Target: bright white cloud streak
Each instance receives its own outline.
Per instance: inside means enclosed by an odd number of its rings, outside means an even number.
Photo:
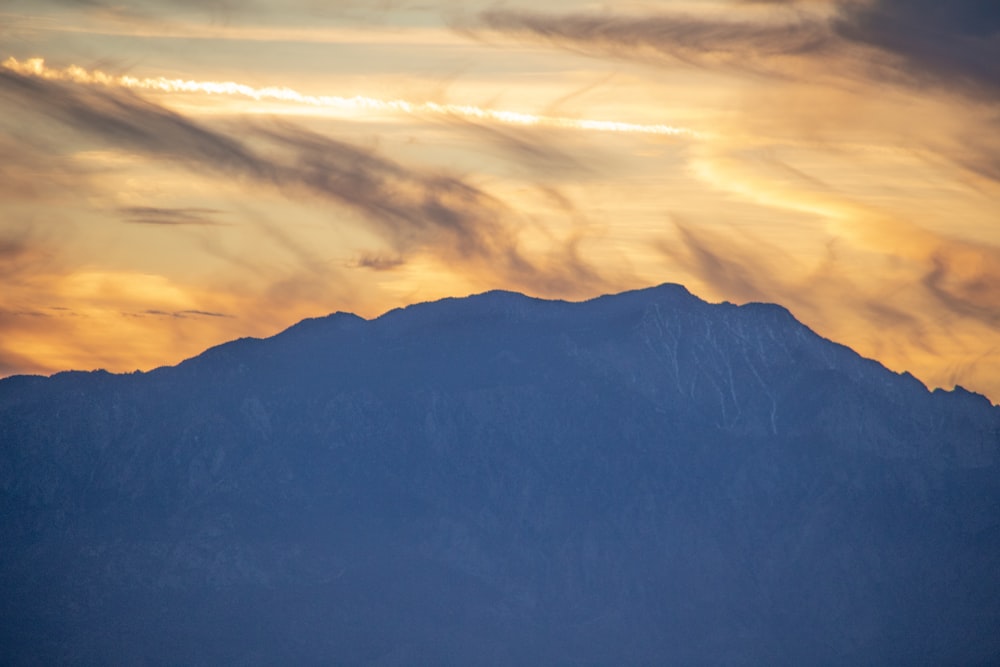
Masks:
[[[43,58],[32,58],[23,62],[11,57],[2,63],[3,67],[23,75],[33,76],[49,80],[70,81],[74,83],[166,92],[197,93],[246,97],[257,101],[274,100],[342,111],[375,111],[405,114],[427,114],[455,116],[493,123],[527,126],[538,126],[588,131],[694,137],[698,134],[692,129],[664,124],[646,124],[540,115],[514,111],[483,108],[471,105],[442,104],[431,102],[411,102],[403,100],[385,100],[362,96],[348,97],[304,94],[288,87],[270,87],[258,88],[235,82],[220,82],[161,78],[139,78],[127,75],[114,75],[73,65],[60,69],[47,67]]]

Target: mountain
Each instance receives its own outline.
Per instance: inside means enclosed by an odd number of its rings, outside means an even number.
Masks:
[[[234,340],[180,364],[143,373],[74,372],[0,380],[0,662],[9,665],[605,665],[998,664],[1000,649],[1000,407],[962,389],[934,391],[813,333],[778,305],[707,304],[675,284],[577,302],[544,301],[502,291],[411,306],[368,321],[344,312],[302,322],[272,338]]]

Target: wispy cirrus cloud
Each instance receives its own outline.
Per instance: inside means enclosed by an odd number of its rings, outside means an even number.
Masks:
[[[213,226],[227,224],[219,220],[218,215],[223,212],[216,209],[193,207],[180,207],[174,208],[141,206],[119,207],[118,212],[126,222],[133,224]]]
[[[867,3],[838,2],[840,10],[833,21],[837,36],[854,43],[869,45],[901,59],[894,65],[916,84],[931,82],[959,89],[972,96],[996,99],[1000,94],[1000,69],[996,65],[1000,60],[1000,4],[990,0],[950,0],[944,3],[933,0],[875,0]]]
[[[1000,387],[992,378],[1000,364],[995,345],[1000,313],[1000,238],[988,231],[990,198],[1000,196],[1000,147],[997,143],[995,100],[1000,99],[1000,5],[991,1],[874,0],[738,0],[730,13],[687,3],[685,13],[664,10],[553,13],[521,9],[493,9],[478,15],[478,33],[543,43],[585,55],[641,63],[665,72],[693,68],[718,72],[737,83],[710,134],[689,147],[687,168],[718,192],[798,216],[795,228],[749,235],[711,230],[740,228],[719,209],[710,227],[687,222],[675,226],[669,243],[654,242],[674,268],[720,299],[776,301],[787,305],[817,330],[901,369],[917,369],[928,382],[947,386],[959,365],[967,380],[996,396]],[[811,238],[812,248],[800,257],[786,237]],[[815,247],[823,239],[837,251],[819,261]]]
[[[831,240],[826,256],[818,263],[803,259],[759,237],[748,236],[733,228],[711,231],[679,220],[675,225],[676,234],[655,244],[672,265],[684,267],[705,294],[741,301],[777,302],[787,306],[797,318],[823,335],[838,341],[850,341],[850,346],[898,371],[911,370],[931,386],[950,387],[959,382],[995,397],[1000,394],[996,371],[1000,364],[1000,316],[1000,271],[1000,247],[977,247],[955,240],[937,240],[937,248],[926,248],[932,255],[914,260],[890,276],[875,280],[857,272],[848,253],[843,255],[836,240]]]
[[[458,261],[485,274],[499,276],[516,285],[539,291],[572,294],[584,293],[604,285],[604,279],[569,246],[541,265],[519,250],[517,236],[518,212],[488,192],[447,173],[408,167],[367,149],[287,123],[242,124],[231,132],[202,124],[125,90],[103,89],[23,75],[8,68],[0,68],[0,94],[17,97],[20,102],[76,131],[118,147],[195,170],[211,172],[249,184],[263,184],[297,197],[306,195],[355,209],[399,256],[414,252],[428,252],[447,261]],[[132,207],[121,211],[130,219],[176,223],[183,220],[204,222],[205,212],[156,210],[152,207]]]
[[[29,202],[62,198],[92,187],[93,174],[59,151],[58,147],[39,138],[12,132],[3,132],[0,120],[0,154],[3,158],[0,162],[0,194],[6,202]]]
[[[955,316],[977,320],[1000,332],[1000,248],[957,243],[935,249],[929,258],[928,264],[920,283],[935,299],[939,305]]]
[[[189,317],[232,318],[235,316],[229,314],[191,309],[175,311],[170,312],[156,309],[150,309],[142,312],[140,315],[147,315],[171,317],[179,319],[183,319]]]
[[[100,138],[110,144],[193,165],[203,165],[259,180],[272,180],[276,178],[270,165],[259,159],[239,141],[208,129],[188,120],[181,115],[132,94],[61,84],[23,75],[8,68],[0,68],[0,93],[16,100],[74,130]]]
[[[596,119],[585,119],[536,114],[471,105],[445,104],[434,102],[412,102],[400,99],[382,99],[365,96],[310,95],[284,86],[274,86],[259,88],[233,81],[200,81],[160,77],[148,78],[109,74],[100,70],[89,70],[75,65],[61,69],[48,67],[42,58],[32,58],[22,62],[14,58],[7,58],[1,66],[16,73],[46,80],[68,82],[139,91],[149,91],[163,93],[192,93],[243,97],[258,101],[275,101],[337,111],[366,112],[437,116],[477,123],[615,133],[675,136],[689,136],[693,133],[687,128],[663,124],[645,124]]]
[[[635,13],[596,12],[556,14],[527,10],[492,9],[479,14],[477,23],[461,28],[475,34],[498,34],[546,41],[557,46],[590,55],[619,58],[666,66],[689,66],[727,69],[782,77],[796,75],[810,58],[844,57],[843,43],[826,17],[778,10],[770,20],[755,20],[753,16],[720,17],[717,13],[709,14],[661,12]]]
[[[658,12],[643,14],[628,14],[611,12],[554,14],[514,9],[492,9],[479,15],[478,27],[491,31],[541,39],[583,52],[664,63],[686,64],[702,67],[727,67],[786,77],[817,75],[850,81],[859,78],[919,86],[931,83],[979,97],[996,98],[1000,93],[1000,72],[994,64],[1000,60],[1000,6],[990,0],[954,0],[946,3],[933,0],[833,0],[822,5],[825,11],[806,11],[807,2],[745,0],[737,4],[759,6],[765,10],[751,14],[689,13]]]
[[[560,45],[585,51],[592,50],[605,54],[647,60],[671,61],[702,66],[721,65],[745,68],[769,58],[788,56],[797,57],[829,53],[838,46],[838,39],[827,22],[819,18],[796,16],[780,22],[758,22],[747,20],[722,19],[688,14],[645,14],[579,13],[560,15],[530,11],[497,9],[480,14],[481,25],[490,30],[546,39]]]
[[[389,271],[399,268],[405,264],[405,259],[400,256],[392,256],[367,252],[360,255],[357,259],[355,265],[357,267],[370,269],[376,271]]]
[[[215,280],[160,270],[141,257],[120,255],[106,265],[86,266],[81,253],[64,253],[43,267],[46,246],[24,218],[25,235],[6,233],[0,252],[5,287],[16,287],[0,297],[0,362],[18,370],[42,372],[74,367],[128,369],[153,366],[198,352],[212,342],[247,334],[267,335],[301,318],[337,308],[359,309],[372,315],[401,301],[347,274],[359,268],[408,271],[431,270],[460,277],[463,285],[503,283],[537,293],[570,296],[600,289],[609,282],[580,257],[576,243],[555,240],[544,253],[532,255],[520,248],[519,228],[530,222],[515,208],[477,184],[443,170],[408,166],[375,151],[285,122],[199,121],[128,91],[45,80],[0,67],[0,99],[32,123],[31,141],[50,135],[54,144],[25,144],[16,131],[2,137],[27,149],[6,171],[24,182],[59,163],[66,170],[79,162],[95,169],[93,179],[67,178],[67,220],[51,216],[43,227],[54,234],[115,218],[139,224],[127,232],[146,243],[164,243],[173,253],[197,250],[226,267]],[[332,227],[358,230],[347,235],[356,245],[377,247],[354,266],[331,256],[330,247],[313,245],[296,221],[256,205],[283,200],[307,211],[328,211],[323,217]],[[233,194],[216,206],[174,206],[169,185],[158,178],[193,184],[186,201],[206,201],[203,193],[218,186]],[[69,310],[43,317],[28,314],[36,303],[54,303]],[[8,209],[3,212],[6,232],[17,229]],[[102,168],[114,170],[107,184],[100,176]],[[130,183],[152,198],[128,191]],[[443,285],[430,294],[441,296],[449,291]]]
[[[230,337],[269,334],[302,317],[345,308],[370,316],[403,303],[496,287],[569,298],[667,280],[684,282],[711,299],[781,301],[822,333],[936,383],[947,383],[951,367],[993,393],[1000,363],[988,344],[997,337],[995,202],[1000,195],[1000,140],[996,111],[994,2],[909,0],[678,0],[608,5],[603,12],[580,0],[556,0],[537,10],[526,3],[366,3],[361,0],[223,3],[188,0],[10,0],[2,10],[24,14],[8,45],[12,74],[0,71],[0,201],[10,248],[1,298],[0,349],[58,367],[164,363]],[[460,6],[474,20],[450,32],[439,11]],[[90,69],[60,66],[84,57]],[[458,55],[460,73],[444,74]]]

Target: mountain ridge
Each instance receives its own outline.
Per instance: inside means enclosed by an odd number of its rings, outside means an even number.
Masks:
[[[306,318],[270,336],[264,337],[245,336],[214,345],[195,355],[172,365],[166,365],[145,371],[137,371],[117,373],[100,368],[87,371],[79,369],[57,371],[47,376],[42,374],[17,374],[0,378],[0,383],[13,378],[26,377],[51,377],[81,373],[106,373],[110,375],[141,375],[169,368],[174,368],[193,361],[220,348],[254,344],[258,341],[267,341],[313,327],[327,327],[336,322],[339,327],[347,327],[396,318],[429,306],[448,305],[464,301],[487,303],[491,299],[498,298],[525,303],[568,306],[598,302],[608,298],[621,299],[630,296],[638,297],[655,293],[670,293],[680,299],[688,298],[703,305],[756,309],[766,312],[770,311],[790,320],[825,341],[847,349],[861,358],[875,363],[901,378],[912,378],[931,393],[957,394],[963,396],[982,397],[992,406],[1000,408],[1000,403],[995,403],[985,395],[956,383],[951,390],[941,387],[931,388],[907,370],[897,371],[890,369],[876,359],[862,356],[848,346],[822,336],[798,320],[790,310],[778,303],[753,301],[737,305],[726,301],[715,303],[705,301],[693,294],[683,285],[668,282],[649,287],[602,295],[580,301],[540,298],[509,290],[495,289],[460,297],[449,297],[410,304],[391,309],[372,318],[365,318],[349,311],[337,311],[324,315]]]
[[[0,380],[0,588],[0,639],[13,664],[166,664],[525,665],[894,663],[988,664],[1000,656],[1000,471],[1000,408],[965,390],[933,391],[814,333],[779,305],[708,304],[681,287],[668,285],[571,304],[498,291],[396,309],[370,321],[345,312],[306,320],[268,339],[240,339],[148,373],[75,372]]]

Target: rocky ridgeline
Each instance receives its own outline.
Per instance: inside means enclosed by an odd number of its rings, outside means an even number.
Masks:
[[[1000,408],[965,390],[933,391],[816,335],[777,305],[707,304],[674,284],[577,303],[542,301],[503,291],[412,306],[369,321],[344,313],[302,322],[270,340],[235,340],[171,368],[126,375],[77,372],[0,380],[0,642],[3,664],[370,665],[991,664],[1000,658]]]

